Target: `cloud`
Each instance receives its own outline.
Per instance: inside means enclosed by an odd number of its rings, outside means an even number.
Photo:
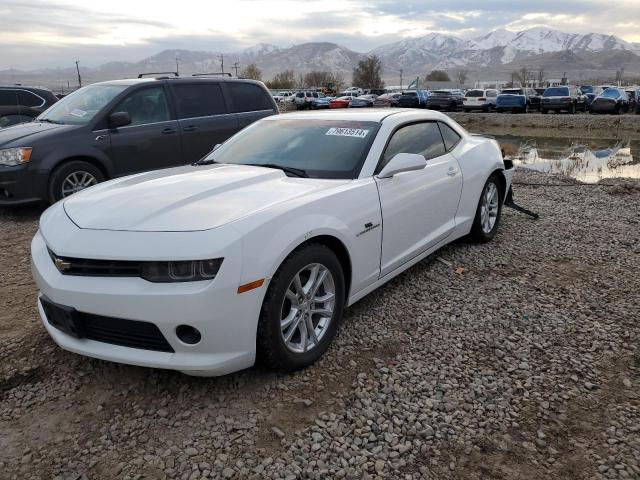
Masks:
[[[609,0],[539,0],[533,3],[514,0],[448,0],[444,3],[431,0],[310,0],[304,1],[282,0],[235,0],[231,2],[213,2],[205,0],[182,0],[178,9],[174,3],[146,0],[112,0],[99,4],[82,0],[0,0],[0,38],[3,48],[0,70],[11,66],[29,69],[72,64],[78,57],[87,67],[113,60],[135,61],[167,48],[181,48],[194,50],[235,51],[260,42],[272,43],[284,47],[297,43],[316,41],[335,42],[357,51],[366,52],[382,44],[435,31],[466,37],[472,37],[496,28],[505,28],[515,31],[542,25],[576,33],[595,32],[614,34],[631,41],[640,41],[640,18],[629,13],[637,11],[637,0],[619,0],[613,8]]]

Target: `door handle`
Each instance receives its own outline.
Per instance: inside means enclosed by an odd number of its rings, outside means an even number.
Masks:
[[[182,130],[185,132],[189,132],[194,131],[198,129],[198,127],[193,125],[188,126],[184,127],[183,128]]]
[[[450,176],[455,176],[458,172],[459,171],[458,169],[454,167],[450,167],[447,172],[447,175]]]
[[[166,128],[160,132],[163,134],[171,134],[176,133],[176,129],[172,128]]]
[[[107,137],[107,135],[99,135],[95,137],[95,139],[96,141],[100,141],[106,139]]]

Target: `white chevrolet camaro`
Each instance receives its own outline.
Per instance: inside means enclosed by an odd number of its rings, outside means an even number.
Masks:
[[[427,110],[381,110],[288,114],[265,118],[244,129],[197,164],[133,175],[100,184],[56,203],[43,214],[32,244],[33,273],[40,290],[38,305],[44,327],[62,348],[88,356],[129,364],[178,370],[191,375],[221,375],[251,366],[258,357],[276,369],[293,370],[310,365],[328,350],[346,308],[442,246],[464,235],[485,243],[494,237],[514,170],[505,167],[498,144],[492,139],[471,135],[447,116]]]

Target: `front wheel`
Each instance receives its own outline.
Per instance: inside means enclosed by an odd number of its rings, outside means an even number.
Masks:
[[[481,243],[486,243],[493,239],[498,229],[504,196],[502,190],[500,179],[498,178],[499,173],[494,173],[489,178],[485,184],[480,197],[471,231],[471,238],[475,241]]]
[[[258,325],[257,346],[259,357],[272,367],[279,370],[294,371],[307,367],[320,358],[328,348],[336,334],[342,315],[345,299],[345,284],[343,271],[339,261],[331,249],[321,244],[308,244],[293,252],[282,264],[272,279],[264,300]]]
[[[50,177],[49,188],[49,199],[50,203],[54,203],[75,193],[104,181],[104,176],[100,170],[95,166],[85,161],[78,160],[65,163],[55,169]]]

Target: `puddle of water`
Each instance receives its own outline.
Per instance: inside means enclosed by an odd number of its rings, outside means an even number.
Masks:
[[[542,172],[560,174],[568,176],[585,183],[595,183],[602,179],[613,178],[629,178],[640,179],[640,141],[632,140],[580,139],[572,139],[545,137],[496,136],[496,140],[500,143],[505,151],[505,156],[514,161],[515,166],[521,166]]]

